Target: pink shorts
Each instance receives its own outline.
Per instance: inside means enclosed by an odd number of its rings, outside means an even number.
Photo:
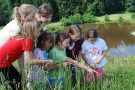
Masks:
[[[91,68],[98,72],[99,73],[95,73],[94,71],[94,76],[90,76],[92,75],[88,72],[86,70],[85,73],[84,79],[87,83],[88,82],[91,80],[95,80],[96,83],[98,79],[99,80],[102,81],[103,69],[103,67],[99,68]]]

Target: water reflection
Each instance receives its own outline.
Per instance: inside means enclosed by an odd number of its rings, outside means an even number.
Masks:
[[[131,35],[131,32],[135,31],[135,24],[132,24],[128,22],[123,22],[119,23],[113,23],[97,24],[82,24],[81,26],[83,30],[83,35],[86,40],[86,33],[88,29],[94,28],[98,30],[99,36],[100,38],[104,39],[109,49],[109,51],[110,55],[122,57],[123,56],[125,57],[129,55],[127,54],[131,54],[135,55],[135,36]],[[64,31],[67,30],[68,27],[66,27],[65,26]]]
[[[127,45],[129,46],[122,45],[118,45],[117,48],[110,48],[109,50],[109,54],[113,55],[111,56],[122,57],[128,57],[128,55],[133,54],[135,55],[135,45]]]

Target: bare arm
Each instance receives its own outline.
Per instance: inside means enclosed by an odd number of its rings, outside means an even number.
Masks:
[[[13,37],[9,35],[4,41],[2,44],[3,45],[9,41],[9,40]]]
[[[77,62],[77,61],[70,58],[68,58],[64,61],[67,62],[68,62],[76,66],[85,70],[89,69],[88,68],[87,66],[79,62]]]
[[[78,61],[81,62],[82,60],[81,56],[82,52],[83,51],[79,50],[78,55]]]
[[[54,65],[55,64],[54,61],[50,60],[41,60],[33,59],[32,54],[32,52],[30,51],[25,51],[24,54],[28,64],[33,65],[37,64],[35,65],[42,65],[40,66],[44,65],[43,66],[47,64],[51,64]]]
[[[85,62],[91,67],[92,67],[92,68],[96,66],[94,63],[88,61],[88,60],[85,56],[85,54],[82,54],[82,57]]]
[[[102,60],[106,55],[108,51],[109,50],[104,50],[106,51],[103,51],[101,56],[97,59],[95,63],[97,64],[101,63]]]
[[[18,63],[20,68],[20,72],[24,80],[24,55],[23,53],[19,59],[18,58]]]
[[[65,67],[69,65],[69,62],[61,62],[63,63],[56,64],[52,66],[49,65],[44,67],[44,70],[47,71],[54,70],[55,69],[59,69],[61,67]]]

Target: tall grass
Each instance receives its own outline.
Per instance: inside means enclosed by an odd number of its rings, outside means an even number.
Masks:
[[[107,55],[106,58],[108,62],[107,63],[104,67],[103,70],[103,78],[102,83],[100,82],[95,83],[91,81],[90,84],[84,82],[83,78],[84,76],[84,71],[82,70],[77,70],[78,72],[77,79],[77,83],[74,87],[73,85],[70,74],[70,70],[67,66],[67,68],[65,68],[65,87],[63,89],[66,90],[135,90],[135,56],[131,55],[130,56],[126,58],[122,57],[123,58],[118,58]],[[39,87],[39,85],[35,85],[35,83],[34,82],[30,88],[30,89],[37,90]],[[3,83],[0,83],[0,88],[1,86],[2,90],[6,90],[5,87],[7,84],[7,82]],[[53,88],[51,88],[51,90],[55,90],[62,89],[61,87],[60,85],[55,85],[55,87]],[[46,88],[44,83],[43,82],[40,86],[41,90]],[[26,89],[27,90],[26,83],[25,81],[24,85],[24,89]],[[3,79],[2,74],[1,77],[2,81]]]

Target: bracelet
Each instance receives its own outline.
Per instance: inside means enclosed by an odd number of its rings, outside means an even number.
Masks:
[[[86,70],[87,72],[89,70],[89,66]]]

